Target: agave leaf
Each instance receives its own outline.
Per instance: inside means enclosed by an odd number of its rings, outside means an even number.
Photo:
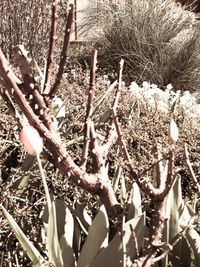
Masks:
[[[73,256],[73,250],[71,246],[67,243],[66,238],[67,237],[61,236],[60,243],[60,247],[62,252],[62,256],[64,264],[63,266],[66,267],[74,267],[75,265],[74,259]]]
[[[108,96],[113,90],[117,84],[117,80],[113,82],[102,96],[101,96],[94,102],[96,103],[97,101],[97,103],[94,108],[94,110],[92,114],[93,117],[94,115],[98,110],[99,108],[107,98]]]
[[[191,220],[191,218],[195,216],[195,211],[190,205],[186,204],[184,204],[183,208],[179,211],[180,216],[179,220],[180,226],[184,229],[191,221],[191,225],[186,229],[185,238],[186,238],[185,242],[186,242],[188,246],[187,249],[186,249],[182,247],[182,263],[183,261],[185,267],[189,266],[190,261],[189,260],[191,257],[190,249],[191,248],[192,248],[195,258],[196,266],[200,266],[200,236],[193,227]],[[186,258],[186,254],[188,254],[189,254]],[[188,262],[188,266],[187,264]]]
[[[181,256],[179,262],[179,263],[181,266],[182,267],[187,267],[191,266],[191,249],[189,244],[187,240],[183,237],[181,241]],[[173,251],[172,252],[173,254]]]
[[[185,235],[194,253],[195,257],[195,262],[197,267],[200,267],[200,237],[199,233],[192,227],[190,227],[186,230],[186,234]]]
[[[73,245],[73,249],[76,257],[77,259],[80,251],[81,245],[81,233],[79,224],[76,219],[75,221],[74,219],[74,230]]]
[[[47,246],[49,258],[52,259],[56,267],[60,267],[64,266],[62,257],[62,253],[59,242],[58,238],[57,229],[56,212],[55,203],[53,200],[51,206],[50,211],[48,224],[47,231]]]
[[[179,224],[179,209],[181,209],[183,203],[181,187],[181,179],[180,175],[177,175],[171,189],[170,190],[166,198],[165,211],[165,217],[167,218],[167,222],[164,224],[163,237],[163,241],[168,243],[169,242],[171,243],[174,239],[179,233],[182,230]],[[179,262],[178,258],[182,257],[181,256],[181,241],[174,247],[173,252],[173,257],[169,257],[172,262],[173,266],[178,266]]]
[[[101,206],[101,207],[92,224],[89,229],[88,235],[84,245],[81,252],[80,257],[79,256],[77,267],[83,267],[90,266],[90,265],[98,253],[101,248],[107,246],[108,242],[109,221],[108,220],[107,214],[104,206]]]
[[[195,216],[195,212],[192,207],[187,204],[188,203],[183,203],[183,204],[179,210],[179,223],[182,228],[185,228],[188,224],[193,216]]]
[[[66,216],[66,209],[64,201],[60,199],[56,198],[54,201],[55,205],[56,215],[57,229],[58,239],[60,239],[63,234],[64,236],[64,231]],[[43,217],[44,227],[46,224],[46,228],[48,228],[49,214],[48,210],[48,206],[46,205],[45,204],[44,214],[43,212]],[[53,199],[52,197],[51,199]]]
[[[123,206],[125,199],[126,201],[126,191],[127,193],[126,187],[124,175],[121,175],[121,180],[120,178],[121,183],[120,198],[121,203]]]
[[[1,208],[7,220],[15,234],[18,240],[29,257],[32,262],[34,266],[38,267],[42,266],[45,262],[44,258],[43,258],[39,252],[32,243],[25,235],[14,219],[7,211],[3,206],[4,205],[0,205]]]
[[[113,266],[117,267],[121,267],[123,266],[122,261],[123,256],[122,243],[122,238],[120,234],[121,233],[117,233],[110,243],[109,242],[108,246],[101,250],[94,260],[90,266],[91,267],[101,267],[103,266],[108,267]],[[145,227],[145,214],[142,214],[142,215],[131,220],[125,223],[124,230],[124,237],[123,237],[127,252],[126,256],[131,258],[130,259],[132,262],[136,257],[137,253],[136,252],[135,241],[132,235],[131,228],[130,230],[130,226],[131,224],[136,235],[137,242],[139,253],[143,247],[144,243]]]
[[[72,248],[73,243],[74,227],[74,220],[72,215],[69,209],[67,207],[66,210],[65,223],[64,230],[64,234],[63,239],[64,237],[68,245]]]
[[[118,165],[116,170],[115,173],[115,174],[112,180],[112,184],[114,192],[118,191],[117,190],[119,185],[119,181],[121,176],[122,171],[122,167]]]
[[[137,184],[137,183],[134,182],[133,185],[130,196],[128,203],[129,205],[128,211],[127,220],[131,220],[132,218],[137,217],[142,215],[142,210],[141,195],[140,190]]]
[[[90,225],[92,224],[92,220],[88,213],[87,212],[84,205],[80,204],[77,201],[76,206],[75,210],[74,213],[74,214],[82,230],[87,234],[88,234],[88,230]]]

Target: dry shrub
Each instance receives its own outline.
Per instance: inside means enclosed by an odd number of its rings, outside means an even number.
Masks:
[[[0,11],[1,18],[0,23],[0,44],[2,49],[8,58],[11,59],[12,57],[13,49],[16,45],[23,44],[37,62],[38,64],[43,63],[47,55],[48,48],[49,44],[49,36],[51,21],[51,1],[45,0],[22,0],[24,1],[16,0],[17,1],[9,0],[1,0]],[[59,34],[63,29],[63,27],[66,17],[67,4],[59,5],[58,37],[57,44],[59,44],[61,40],[62,35]]]
[[[176,89],[188,89],[193,91],[199,88],[200,73],[197,67],[200,63],[200,59],[198,55],[200,38],[198,30],[198,24],[193,13],[186,11],[171,0],[162,1],[160,0],[142,0],[140,1],[133,0],[129,1],[99,1],[99,5],[91,4],[89,11],[84,11],[88,14],[83,25],[82,32],[89,30],[97,33],[92,40],[100,51],[99,58],[99,63],[102,68],[110,70],[114,66],[115,70],[120,58],[124,58],[126,63],[125,66],[125,76],[127,81],[134,81],[141,82],[145,80],[160,85],[167,85],[169,82],[175,85]]]

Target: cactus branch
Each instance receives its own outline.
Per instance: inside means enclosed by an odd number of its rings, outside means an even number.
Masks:
[[[45,79],[43,92],[44,94],[48,94],[50,90],[51,77],[54,65],[54,55],[56,44],[56,39],[57,21],[57,14],[58,4],[58,0],[55,0],[52,6],[52,13],[51,28],[49,44],[49,50],[48,55],[46,68],[45,75]]]
[[[15,57],[16,63],[20,69],[24,82],[22,89],[23,93],[29,98],[31,106],[34,111],[36,115],[40,116],[41,119],[47,128],[53,132],[55,130],[53,126],[52,121],[49,115],[49,110],[47,107],[43,97],[40,93],[39,90],[39,86],[33,76],[32,72],[31,59],[27,57],[27,52],[24,47],[22,45],[15,47]]]
[[[154,187],[150,180],[147,178],[140,179],[138,174],[134,168],[132,162],[131,163],[131,158],[128,151],[125,141],[124,141],[122,132],[115,111],[113,111],[113,118],[114,122],[118,137],[118,142],[120,146],[123,153],[123,156],[125,160],[126,164],[129,169],[133,179],[143,191],[144,192],[150,196],[155,197],[159,195],[160,194],[160,190]]]
[[[97,50],[93,50],[91,60],[90,79],[89,89],[88,96],[88,100],[87,104],[85,121],[84,130],[84,140],[82,158],[81,162],[81,166],[84,170],[86,167],[87,159],[88,155],[90,140],[90,129],[92,120],[93,106],[93,102],[95,91],[95,83],[96,73],[97,55]]]
[[[51,153],[55,163],[58,168],[63,175],[68,176],[73,182],[87,191],[93,194],[99,195],[102,202],[105,206],[108,214],[111,218],[117,216],[121,213],[121,208],[117,200],[110,181],[108,177],[106,168],[102,168],[99,172],[92,174],[87,173],[74,163],[74,161],[66,150],[64,144],[59,136],[49,130],[42,122],[39,118],[33,111],[19,87],[16,82],[15,76],[12,70],[8,65],[7,61],[4,56],[0,49],[0,73],[2,77],[6,80],[7,88],[9,92],[14,98],[16,102],[21,110],[25,115],[30,123],[39,133],[43,139],[45,145]]]
[[[119,63],[118,74],[118,84],[114,99],[112,106],[112,111],[116,113],[114,114],[117,114],[117,109],[119,101],[119,98],[121,93],[122,77],[122,73],[124,64],[124,60],[122,58]],[[117,136],[117,133],[115,127],[113,115],[111,113],[111,116],[109,128],[110,128],[108,132],[107,137],[106,136],[107,141],[104,145],[104,149],[106,152],[107,155],[108,151],[108,150],[111,144],[113,143]]]
[[[58,90],[58,87],[61,81],[65,68],[67,56],[69,50],[70,40],[70,36],[72,28],[72,26],[74,18],[74,7],[71,3],[69,6],[70,8],[67,19],[67,23],[66,23],[64,39],[60,59],[58,72],[56,76],[55,81],[48,95],[46,95],[50,98],[53,98],[56,94]]]

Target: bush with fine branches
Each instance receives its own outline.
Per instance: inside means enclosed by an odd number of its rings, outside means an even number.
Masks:
[[[49,41],[49,36],[51,13],[51,1],[45,0],[25,0],[21,1],[17,0],[16,1],[10,0],[1,0],[0,11],[1,16],[0,25],[0,44],[3,50],[6,54],[8,58],[12,58],[13,54],[13,47],[21,43],[23,43],[38,63],[44,63],[44,59],[47,55],[46,56],[46,51],[48,47]],[[63,3],[59,9],[59,27],[58,31],[60,31],[63,27],[66,16],[67,4]]]
[[[141,82],[145,80],[161,85],[165,85],[171,83],[178,89],[194,91],[199,88],[200,73],[198,67],[200,59],[199,56],[199,48],[200,37],[198,29],[198,23],[195,19],[195,15],[191,12],[186,11],[171,0],[162,1],[158,0],[149,1],[145,0],[140,1],[133,0],[129,1],[99,1],[98,6],[91,4],[89,10],[85,11],[87,15],[82,27],[83,33],[87,28],[97,33],[96,35],[92,34],[94,43],[100,51],[99,56],[100,67],[109,69],[115,67],[121,57],[125,59],[125,73],[127,81],[134,81]]]

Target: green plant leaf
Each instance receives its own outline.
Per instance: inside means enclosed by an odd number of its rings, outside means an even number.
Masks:
[[[80,251],[81,245],[81,233],[80,226],[77,220],[74,220],[74,230],[73,245],[73,249],[76,257],[77,259]]]
[[[179,211],[181,208],[183,204],[181,185],[181,179],[180,175],[177,175],[171,188],[166,198],[165,207],[165,216],[167,220],[164,225],[163,234],[163,242],[170,243],[173,241],[180,232],[182,229],[179,224]],[[169,260],[172,262],[173,266],[177,266],[179,264],[179,260],[181,256],[181,239],[176,245],[173,250],[173,256],[169,256]]]
[[[192,227],[190,227],[186,230],[186,234],[185,235],[194,253],[195,257],[195,262],[197,267],[200,267],[200,237],[199,233]]]
[[[47,243],[48,255],[50,259],[52,259],[56,267],[60,267],[64,266],[62,257],[62,253],[59,242],[58,237],[57,229],[56,210],[55,203],[56,202],[52,201],[49,217],[47,231]]]
[[[141,195],[140,190],[137,184],[137,183],[134,182],[133,185],[130,196],[128,203],[129,207],[128,210],[127,220],[130,220],[135,217],[143,215],[142,214],[142,210]]]
[[[64,232],[63,239],[64,237],[68,245],[72,248],[73,244],[74,227],[74,220],[72,215],[69,209],[67,207],[65,210],[66,214],[65,219]],[[62,216],[62,214],[58,215],[61,216]]]
[[[87,212],[84,205],[81,204],[77,202],[76,204],[76,208],[75,209],[74,214],[82,230],[87,234],[88,234],[88,231],[89,227],[92,223],[92,219]]]
[[[195,212],[193,208],[186,203],[182,203],[182,205],[179,209],[179,225],[184,229],[188,224],[193,216],[195,216]]]
[[[90,265],[98,253],[101,248],[105,247],[108,243],[108,239],[109,223],[106,211],[104,206],[101,206],[100,210],[96,216],[91,226],[90,226],[87,238],[83,247],[79,258],[78,261],[77,267],[83,267],[90,266]]]
[[[122,171],[122,167],[118,165],[115,172],[114,176],[112,180],[112,184],[114,192],[116,192],[119,186],[119,182],[121,175]]]
[[[108,97],[108,96],[114,89],[117,84],[117,80],[113,82],[106,91],[107,92],[104,92],[102,96],[101,96],[95,101],[95,105],[94,110],[92,114],[93,117],[94,115],[97,111],[98,111],[100,107]]]
[[[183,237],[181,241],[181,251],[180,262],[182,267],[191,267],[191,250],[189,242],[187,241],[185,237]],[[173,255],[173,250],[172,253]]]
[[[73,256],[73,250],[71,246],[67,243],[66,238],[67,237],[62,236],[60,239],[60,246],[62,253],[63,263],[64,261],[64,267],[74,267],[75,265],[74,259]]]
[[[122,178],[120,180],[121,184],[120,197],[121,205],[123,205],[125,200],[126,200],[126,192],[127,194],[125,179],[124,175],[122,174],[120,178]]]
[[[132,235],[131,228],[130,230],[130,225],[132,225],[134,231],[136,236],[138,248],[139,253],[140,252],[144,245],[145,227],[145,214],[142,214],[142,215],[135,218],[125,223],[124,230],[124,241],[126,248],[127,252],[126,256],[131,258],[130,259],[132,262],[136,257],[137,253],[136,250],[135,241]],[[123,256],[122,243],[122,236],[118,232],[106,248],[102,249],[96,257],[90,266],[91,267],[101,267],[103,266],[108,267],[113,266],[117,267],[121,267],[123,266],[122,261]]]
[[[3,213],[11,227],[20,243],[32,262],[34,266],[38,267],[42,266],[45,262],[44,258],[43,258],[39,252],[32,243],[25,235],[14,219],[7,211],[3,206],[4,205],[0,205],[1,209],[2,209]]]

